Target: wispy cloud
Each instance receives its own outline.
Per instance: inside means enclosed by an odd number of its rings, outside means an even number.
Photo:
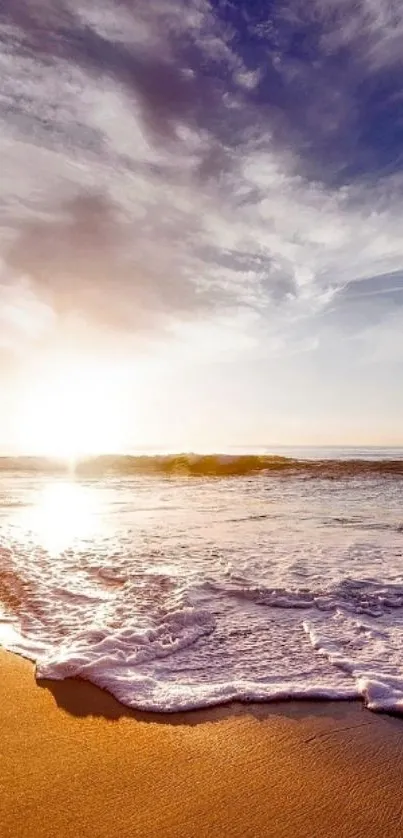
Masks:
[[[398,4],[366,0],[357,4],[327,0],[266,4],[219,2],[204,0],[161,0],[150,4],[107,0],[59,2],[3,0],[0,12],[0,152],[2,164],[0,204],[1,318],[9,347],[23,331],[28,344],[44,339],[74,315],[100,328],[135,333],[171,331],[174,335],[201,321],[214,330],[230,313],[235,335],[248,334],[271,354],[293,347],[317,347],[315,317],[333,308],[335,318],[355,317],[352,287],[370,288],[371,277],[387,277],[403,269],[403,183],[400,148],[403,137],[402,59],[399,38],[403,33],[403,12]],[[385,296],[385,319],[397,303],[394,295]]]

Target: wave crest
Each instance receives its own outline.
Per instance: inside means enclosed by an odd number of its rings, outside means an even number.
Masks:
[[[312,460],[270,455],[178,454],[174,455],[144,455],[140,456],[126,455],[105,455],[78,461],[74,467],[75,473],[85,477],[99,477],[111,474],[123,476],[138,475],[213,477],[239,477],[264,473],[272,475],[299,475],[303,477],[318,477],[332,479],[347,477],[379,475],[403,477],[403,460],[391,459],[374,460],[368,459],[353,459],[349,460],[327,459]],[[71,465],[58,461],[35,457],[2,457],[0,461],[0,471],[47,473],[64,473],[71,469]]]

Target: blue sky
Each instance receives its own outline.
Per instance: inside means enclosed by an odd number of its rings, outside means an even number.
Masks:
[[[101,382],[105,400],[125,417],[124,446],[161,444],[176,448],[214,448],[236,445],[320,443],[403,444],[403,71],[403,6],[389,0],[296,0],[272,2],[253,0],[155,0],[151,4],[129,0],[3,0],[0,10],[0,393],[0,445],[31,448],[28,414],[39,398],[44,405],[36,423],[58,422],[55,406],[62,381],[70,381],[65,394],[77,412],[81,393]],[[93,402],[104,413],[98,387]]]

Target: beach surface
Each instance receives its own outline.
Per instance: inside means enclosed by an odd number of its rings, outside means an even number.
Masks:
[[[131,712],[108,695],[85,681],[35,682],[33,664],[8,653],[0,652],[0,821],[2,838],[132,838],[136,836],[175,838],[289,836],[301,838],[401,836],[403,832],[403,721],[369,712],[358,702],[292,702],[279,704],[221,707],[206,711],[164,716]]]

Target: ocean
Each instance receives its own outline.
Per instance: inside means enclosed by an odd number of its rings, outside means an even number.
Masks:
[[[234,700],[246,702],[293,698],[343,699],[362,698],[369,709],[403,712],[403,449],[282,449],[209,457],[102,458],[71,471],[38,461],[2,458],[0,467],[0,643],[7,649],[35,661],[37,678],[83,677],[113,694],[122,704],[143,710],[170,712],[205,707]]]

